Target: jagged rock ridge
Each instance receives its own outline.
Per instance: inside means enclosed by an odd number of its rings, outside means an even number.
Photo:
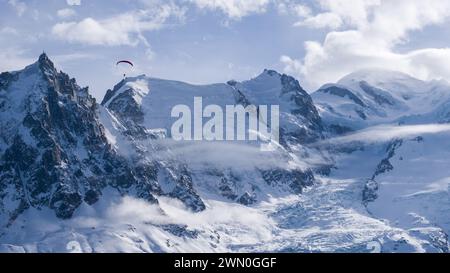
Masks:
[[[42,54],[37,62],[18,72],[0,74],[0,109],[1,115],[0,124],[2,141],[0,163],[0,206],[1,214],[6,216],[7,223],[13,221],[18,215],[29,207],[53,209],[58,217],[69,218],[82,202],[93,204],[100,198],[103,189],[108,186],[113,187],[124,193],[135,187],[140,187],[142,196],[152,202],[156,201],[137,177],[124,158],[118,156],[108,143],[103,128],[97,117],[97,105],[95,99],[90,96],[87,89],[77,86],[76,81],[63,72],[58,72],[46,54]]]

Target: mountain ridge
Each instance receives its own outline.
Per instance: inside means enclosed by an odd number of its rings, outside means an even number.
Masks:
[[[102,126],[96,116],[97,103],[89,94],[87,88],[80,88],[75,81],[62,72],[57,72],[47,55],[42,54],[37,62],[21,71],[15,72],[16,78],[8,84],[10,89],[1,88],[2,104],[2,137],[6,145],[3,151],[0,165],[2,170],[0,180],[1,188],[6,189],[11,185],[15,185],[18,195],[14,191],[3,193],[3,215],[11,215],[5,220],[9,223],[23,210],[30,207],[49,207],[55,210],[57,217],[70,218],[74,211],[82,202],[93,203],[97,201],[104,187],[109,186],[126,189],[129,185],[137,182],[126,162],[112,150],[107,142]],[[6,208],[14,205],[16,208],[10,211]],[[150,195],[148,201],[156,201]]]
[[[206,100],[220,102],[222,98],[228,97],[226,103],[234,105],[239,94],[244,95],[236,87],[226,83],[198,86],[142,76],[124,79],[105,95],[103,102],[104,108],[98,105],[87,89],[79,87],[74,80],[62,72],[58,72],[45,52],[39,58],[37,62],[20,71],[2,74],[1,80],[2,86],[1,92],[6,96],[2,102],[5,106],[11,100],[9,88],[18,85],[20,96],[15,96],[17,110],[7,107],[2,108],[6,117],[13,111],[27,112],[23,119],[16,117],[14,122],[24,123],[26,131],[30,130],[32,140],[38,143],[23,144],[24,136],[15,129],[11,129],[11,134],[18,136],[17,141],[3,148],[1,184],[6,188],[15,181],[20,181],[20,192],[24,191],[17,214],[30,207],[48,207],[55,210],[57,216],[61,218],[70,218],[75,210],[84,202],[92,204],[98,201],[105,187],[113,187],[123,194],[133,192],[136,196],[147,200],[151,203],[157,203],[157,199],[152,195],[165,195],[179,199],[195,212],[205,210],[205,205],[195,189],[192,174],[185,164],[174,157],[159,161],[150,160],[141,156],[148,148],[139,143],[163,138],[167,135],[161,129],[168,131],[171,120],[169,112],[171,105],[167,104],[164,111],[153,108],[161,103],[158,98],[182,96],[176,103],[185,102],[199,90]],[[309,130],[320,129],[320,120],[310,99],[303,101],[298,99],[303,96],[309,99],[309,96],[294,79],[270,70],[265,70],[259,77],[267,75],[267,80],[274,80],[274,87],[281,95],[285,92],[294,92],[286,98],[290,103],[300,103],[312,107],[314,128],[282,134],[286,141],[298,146],[303,140],[303,134]],[[314,179],[311,170],[285,170],[281,168],[263,170],[255,170],[264,183],[290,183],[286,190],[300,193],[303,187],[312,184]],[[257,202],[255,188],[250,192],[238,190],[239,194],[229,192],[231,180],[217,187],[220,193],[247,205]],[[40,158],[39,154],[48,149],[48,154],[35,164],[46,166],[45,169],[20,165],[22,158],[12,155],[19,152],[30,153],[30,160],[29,164]],[[115,137],[127,142],[125,150],[111,143],[111,132]],[[39,191],[35,195],[44,195],[39,201],[29,201],[27,188],[31,191]],[[14,214],[7,222],[13,221],[16,213],[4,211],[4,215]],[[297,116],[303,115],[290,109],[287,114]],[[35,187],[29,184],[28,179],[37,179]],[[165,118],[161,122],[152,119],[158,115]],[[37,170],[43,174],[41,179],[33,173]],[[29,172],[30,178],[18,178]],[[155,91],[161,94],[149,99],[145,96],[154,96]],[[5,126],[13,121],[4,118]],[[15,194],[5,192],[6,199]],[[289,152],[283,151],[284,155],[290,158]],[[217,90],[223,90],[221,95],[216,94]],[[151,108],[146,107],[146,102],[152,104]],[[163,152],[168,153],[170,149],[166,147]],[[187,94],[185,90],[191,90],[192,94]],[[41,139],[49,139],[44,144]],[[159,177],[164,175],[164,183]],[[111,123],[110,129],[104,126]],[[227,175],[222,174],[223,182]],[[171,185],[162,187],[161,183]],[[260,189],[257,194],[264,194]],[[291,86],[289,90],[283,86]],[[30,81],[26,76],[33,77]],[[151,85],[145,86],[148,81]]]
[[[47,55],[43,54],[36,63],[21,71],[0,73],[0,251],[12,252],[69,251],[68,244],[76,241],[83,252],[213,252],[248,251],[367,252],[368,243],[378,243],[382,252],[448,252],[450,227],[445,215],[450,210],[446,161],[447,129],[431,131],[413,126],[427,121],[426,128],[445,127],[448,121],[449,89],[444,82],[423,83],[430,95],[425,101],[420,91],[406,94],[395,82],[375,83],[368,75],[352,82],[357,72],[339,83],[325,85],[310,96],[295,78],[267,69],[253,79],[208,85],[196,85],[142,76],[125,78],[108,91],[100,104],[66,74],[58,72]],[[192,105],[195,96],[201,96],[205,105],[280,105],[280,145],[273,151],[261,152],[259,142],[216,142],[174,141],[170,135],[170,127],[174,120],[169,114],[173,106],[179,104]],[[377,134],[389,134],[399,128],[403,132],[377,140]],[[393,78],[406,79],[402,73]],[[377,124],[389,124],[380,129]]]

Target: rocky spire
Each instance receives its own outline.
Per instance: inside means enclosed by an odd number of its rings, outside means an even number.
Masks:
[[[50,59],[44,51],[39,57],[38,62],[39,67],[42,71],[43,73],[48,74],[53,74],[53,75],[57,74],[57,71],[55,67],[54,68],[54,64]]]

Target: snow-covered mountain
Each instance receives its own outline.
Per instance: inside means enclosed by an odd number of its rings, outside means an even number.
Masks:
[[[98,119],[96,113],[98,106],[95,101],[89,94],[87,88],[81,88],[66,74],[57,71],[47,56],[43,53],[37,62],[20,71],[10,73],[6,72],[0,75],[0,126],[1,130],[0,141],[0,223],[2,227],[11,225],[20,214],[32,207],[37,209],[50,208],[61,218],[70,218],[83,201],[91,205],[100,198],[103,189],[108,186],[124,192],[139,184],[139,179],[134,174],[125,159],[116,154],[107,141],[103,128]],[[152,196],[148,195],[148,201],[157,202]]]
[[[426,122],[448,122],[448,113],[446,109],[449,104],[450,98],[449,94],[450,84],[445,81],[433,81],[427,82],[416,79],[406,74],[398,72],[375,69],[357,71],[346,76],[334,84],[326,84],[311,95],[324,120],[325,125],[338,134],[379,124],[393,123],[397,122],[411,124],[418,124]]]
[[[327,84],[310,96],[293,77],[268,69],[255,78],[241,82],[234,81],[201,86],[143,76],[126,78],[107,92],[100,105],[68,75],[58,71],[44,53],[37,62],[20,71],[0,73],[0,252],[214,252],[271,251],[294,252],[449,252],[449,174],[445,166],[448,162],[446,147],[450,147],[449,133],[450,85],[443,81],[424,82],[398,72],[376,70],[364,70],[348,75],[335,84]],[[261,141],[174,141],[169,130],[176,119],[171,117],[172,106],[183,104],[193,108],[194,97],[201,97],[204,105],[280,105],[280,144],[270,151],[260,149]]]
[[[231,81],[226,84],[218,84],[198,86],[180,82],[149,78],[143,75],[135,78],[127,78],[108,91],[102,103],[104,107],[101,113],[103,123],[110,135],[116,137],[110,141],[122,155],[128,153],[132,163],[143,169],[154,168],[157,181],[161,188],[158,193],[178,198],[194,211],[205,210],[205,205],[198,191],[204,191],[241,204],[249,205],[264,199],[275,191],[301,193],[304,187],[314,183],[314,176],[310,168],[289,151],[293,149],[306,153],[303,143],[321,139],[321,121],[309,95],[303,90],[294,78],[267,70],[256,78],[242,83]],[[226,109],[226,105],[280,105],[280,122],[283,147],[274,152],[261,153],[256,143],[240,142],[220,142],[210,143],[176,142],[170,140],[170,127],[176,119],[171,117],[171,111],[174,106],[182,104],[187,105],[194,109],[194,97],[201,97],[204,106],[214,104]]]

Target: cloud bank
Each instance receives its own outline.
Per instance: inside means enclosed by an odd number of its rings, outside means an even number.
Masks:
[[[449,39],[439,35],[450,17],[450,1],[446,0],[284,0],[140,0],[131,2],[121,0],[111,1],[111,9],[105,9],[102,4],[76,0],[63,0],[63,6],[48,6],[22,0],[5,0],[5,16],[11,13],[15,17],[30,18],[42,24],[33,35],[41,42],[62,42],[85,46],[90,50],[96,50],[101,46],[112,47],[144,45],[145,59],[155,62],[163,62],[168,58],[163,55],[174,46],[165,49],[156,42],[150,46],[152,35],[158,30],[186,23],[186,30],[175,30],[181,45],[192,28],[198,20],[206,27],[197,27],[196,33],[207,33],[186,44],[177,51],[183,56],[196,55],[186,51],[196,52],[197,48],[204,45],[213,45],[226,36],[236,39],[235,45],[222,43],[223,56],[207,59],[208,71],[201,77],[211,74],[223,74],[224,64],[233,63],[229,68],[231,77],[240,76],[237,67],[245,67],[246,79],[250,71],[277,64],[282,66],[286,72],[300,78],[304,87],[312,92],[323,84],[336,81],[347,74],[359,69],[378,68],[400,71],[424,80],[450,78],[450,47],[424,46],[418,44],[444,42]],[[248,43],[243,34],[248,31],[260,37],[268,53],[262,53],[255,62],[259,47],[254,45],[256,54],[250,54],[240,63],[232,57],[244,50]],[[307,39],[304,45],[304,55],[294,56],[296,44],[289,35],[298,35],[304,42],[303,34],[310,35],[310,28],[317,32],[318,40]],[[237,22],[228,33],[208,33],[210,25],[218,18],[227,22]],[[20,28],[11,22],[12,26],[22,32],[14,46],[29,49],[27,31],[33,27]],[[258,19],[245,17],[261,14],[269,23],[266,29],[259,30]],[[428,42],[409,40],[423,30],[422,34]],[[199,57],[185,61],[175,55],[175,61],[198,64]],[[273,46],[271,41],[290,42],[289,46]],[[282,16],[283,31],[278,31],[278,17]],[[441,26],[437,33],[427,27]],[[274,19],[273,29],[269,24]],[[2,48],[8,47],[4,41]],[[27,20],[16,20],[23,23]]]
[[[59,23],[53,26],[52,31],[56,38],[74,43],[79,43],[91,45],[119,46],[121,45],[136,46],[140,41],[147,45],[148,43],[142,34],[143,32],[161,29],[171,19],[181,20],[184,15],[184,10],[175,5],[167,4],[157,5],[144,9],[131,11],[100,20],[89,17],[77,22],[76,21],[64,22]]]
[[[301,77],[307,84],[310,89],[314,89],[327,82],[335,82],[343,76],[356,70],[368,68],[383,68],[400,71],[422,79],[445,78],[450,78],[450,48],[426,48],[400,52],[398,47],[407,43],[412,32],[421,30],[431,25],[441,25],[447,22],[450,16],[450,1],[444,0],[432,0],[428,1],[414,0],[357,0],[353,1],[341,0],[316,0],[319,12],[307,14],[294,26],[312,28],[329,29],[323,42],[307,41],[304,45],[306,53],[303,59],[296,59],[289,56],[282,56],[281,61],[285,66],[285,71]]]
[[[446,133],[450,133],[450,124],[427,124],[425,125],[407,125],[403,126],[387,125],[383,125],[370,127],[362,130],[355,133],[343,136],[337,137],[324,141],[319,142],[318,145],[343,144],[351,142],[376,143],[389,141],[394,139],[415,137],[428,134]]]
[[[267,7],[271,0],[189,0],[193,3],[202,9],[219,10],[231,18],[238,19],[251,14],[265,12]]]

